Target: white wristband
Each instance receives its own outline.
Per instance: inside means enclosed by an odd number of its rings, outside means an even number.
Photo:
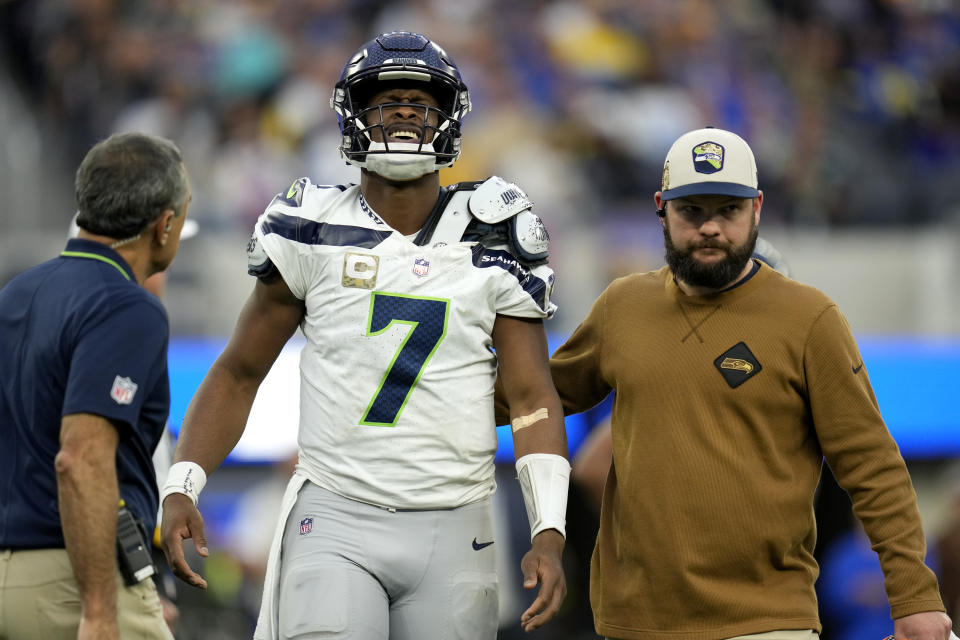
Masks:
[[[567,459],[558,454],[534,453],[523,456],[515,461],[531,531],[531,540],[543,530],[553,528],[565,536],[565,520],[569,479],[571,467]]]
[[[166,497],[173,493],[180,493],[188,496],[196,506],[198,502],[198,497],[206,482],[206,474],[200,465],[187,461],[182,461],[174,464],[170,467],[166,481],[161,491],[159,500],[161,505]]]

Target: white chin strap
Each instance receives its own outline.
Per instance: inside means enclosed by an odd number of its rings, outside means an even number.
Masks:
[[[390,143],[391,152],[386,152],[386,144],[378,142],[371,142],[367,153],[365,162],[357,164],[389,180],[400,181],[412,180],[433,172],[438,169],[435,156],[416,152],[424,148],[433,149],[432,143],[421,146],[417,143]]]

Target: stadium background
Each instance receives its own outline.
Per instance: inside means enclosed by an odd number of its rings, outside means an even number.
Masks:
[[[760,232],[783,253],[794,278],[819,287],[838,302],[858,336],[881,405],[911,469],[931,543],[949,532],[960,493],[960,423],[953,400],[960,368],[960,10],[953,0],[580,0],[403,0],[8,0],[0,2],[0,282],[61,250],[72,211],[72,172],[89,145],[114,131],[141,130],[170,137],[182,147],[191,173],[199,235],[185,243],[168,277],[166,297],[174,336],[172,428],[177,429],[192,390],[224,341],[253,282],[245,274],[244,248],[252,223],[272,196],[301,174],[326,183],[357,181],[357,172],[337,158],[338,131],[327,99],[343,64],[356,47],[379,31],[404,28],[425,32],[446,47],[461,68],[475,108],[465,119],[463,157],[441,176],[445,183],[500,174],[525,188],[549,228],[560,311],[549,327],[556,341],[571,330],[612,277],[662,264],[662,239],[651,202],[666,149],[681,132],[709,124],[738,131],[756,150],[765,202]],[[202,499],[216,552],[204,568],[212,587],[205,595],[180,587],[181,639],[246,637],[259,596],[258,571],[273,517],[266,517],[293,445],[276,430],[279,408],[290,409],[297,379],[277,373],[265,415],[267,439],[253,443],[212,479]],[[522,601],[509,541],[522,545],[526,519],[508,464],[503,464],[497,505],[504,559],[503,638],[511,638]],[[879,638],[864,619],[855,624],[862,635],[840,633],[852,614],[884,616],[869,569],[863,581],[824,585],[825,638]],[[571,516],[580,537],[568,552],[571,586],[564,623],[554,624],[544,638],[589,638],[582,579],[593,514],[574,495]],[[819,503],[821,560],[835,541],[849,564],[856,533],[845,495],[827,480]],[[601,417],[599,412],[571,423],[572,441]],[[836,574],[861,575],[847,565]]]

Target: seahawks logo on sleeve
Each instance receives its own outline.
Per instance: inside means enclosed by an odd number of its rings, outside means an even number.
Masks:
[[[279,203],[285,204],[292,207],[301,207],[305,189],[309,181],[307,177],[301,177],[294,181],[289,187],[285,193],[279,193],[274,197],[269,206],[272,206]]]
[[[254,232],[247,244],[247,255],[248,263],[247,268],[248,274],[261,279],[266,279],[276,272],[276,268]],[[302,206],[305,191],[310,182],[307,177],[299,177],[289,186],[286,191],[276,194],[267,207],[267,212],[277,204],[298,208]]]

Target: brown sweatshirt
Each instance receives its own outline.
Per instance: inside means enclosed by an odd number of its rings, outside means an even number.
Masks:
[[[604,494],[599,534],[592,559],[591,598],[598,632],[612,638],[654,640],[712,640],[779,629],[820,629],[814,586],[818,571],[813,555],[816,536],[813,501],[824,457],[852,499],[855,511],[880,557],[893,618],[942,608],[934,574],[924,565],[925,545],[916,498],[906,467],[882,419],[860,355],[848,325],[834,303],[821,292],[762,266],[749,280],[723,293],[688,297],[676,285],[668,269],[616,279],[597,300],[587,318],[550,360],[555,382],[567,414],[586,410],[615,390],[612,418],[613,460]]]

